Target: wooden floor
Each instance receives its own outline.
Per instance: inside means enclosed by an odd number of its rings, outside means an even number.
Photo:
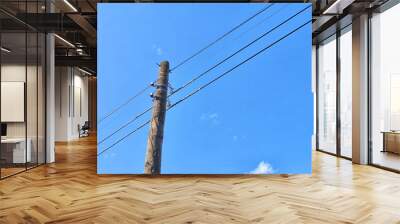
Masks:
[[[374,164],[380,165],[382,166],[391,168],[396,170],[400,170],[400,154],[397,154],[389,152],[382,152],[379,150],[375,150],[373,154],[373,160]]]
[[[400,223],[400,175],[372,167],[353,165],[348,161],[321,153],[314,152],[313,175],[234,176],[175,176],[155,178],[136,176],[97,176],[96,171],[96,142],[94,138],[87,138],[83,140],[66,144],[57,145],[56,163],[39,167],[21,174],[0,181],[0,223],[165,223],[374,223]]]
[[[1,168],[1,176],[2,178],[13,175],[17,173],[19,173],[24,171],[26,170],[25,166],[24,168],[19,168],[20,167],[16,168]]]

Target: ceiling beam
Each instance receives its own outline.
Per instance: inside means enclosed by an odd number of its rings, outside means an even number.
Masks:
[[[91,38],[87,38],[87,40],[91,46],[96,46],[96,42],[97,32],[96,28],[91,25],[86,18],[79,14],[68,14],[67,16],[79,26],[83,29],[82,30]]]
[[[97,62],[95,57],[87,56],[55,56],[55,65],[58,66],[72,66],[87,67],[94,71],[96,71]]]

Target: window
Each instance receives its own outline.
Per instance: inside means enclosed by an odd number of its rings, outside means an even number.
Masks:
[[[18,173],[45,163],[45,57],[45,35],[39,31],[29,27],[21,23],[16,22],[11,29],[7,24],[3,23],[4,27],[0,27],[0,45],[1,49],[0,66],[0,74],[1,106],[0,104],[2,137],[0,147],[0,178],[4,178],[11,175]],[[0,6],[18,6],[13,8],[22,15],[27,12],[30,13],[39,13],[43,10],[41,6],[44,5],[44,1],[26,2],[17,2],[9,1],[7,2],[1,2]],[[0,12],[0,17],[14,22],[14,18]]]
[[[371,53],[371,64],[372,68],[371,75],[371,122],[371,135],[372,145],[371,160],[373,164],[393,169],[400,170],[400,76],[400,65],[399,61],[400,43],[400,27],[397,25],[400,20],[400,4],[399,4],[379,14],[375,14],[371,19]]]
[[[340,154],[345,157],[352,158],[352,34],[351,25],[341,31],[340,42],[340,107]]]
[[[319,45],[317,55],[318,53],[318,109],[318,149],[332,153],[336,153],[336,74],[336,37],[335,35],[330,38]]]

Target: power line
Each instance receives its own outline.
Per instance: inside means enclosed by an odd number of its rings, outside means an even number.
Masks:
[[[310,7],[311,6],[308,6],[285,20],[260,36],[246,45],[235,52],[221,61],[204,72],[200,74],[188,82],[171,93],[168,97],[169,97],[190,85],[200,78],[228,60],[247,48],[261,39],[267,35],[283,25]],[[146,110],[123,125],[111,134],[106,137],[99,142],[98,145],[102,144],[105,141],[139,118],[146,113],[151,110],[151,107]]]
[[[258,26],[262,24],[268,20],[272,17],[280,12],[285,8],[288,7],[289,4],[281,4],[281,7],[280,7],[276,10],[266,16],[266,17],[259,21],[255,24],[247,29],[238,34],[234,39],[235,40],[239,39],[241,37],[245,34],[249,32]]]
[[[306,10],[312,6],[308,6],[285,20],[268,31],[264,33],[257,38],[241,48],[229,56],[225,58],[207,70],[200,74],[171,93],[169,96],[171,96],[190,85],[217,67],[233,57],[244,50],[252,45],[269,34],[283,25],[288,22],[295,17]]]
[[[249,57],[245,60],[233,67],[227,71],[208,82],[179,100],[175,103],[170,106],[170,108],[171,108],[184,101],[210,85],[239,67],[252,59],[262,53],[276,44],[286,38],[311,22],[313,20],[309,20],[309,21],[303,24],[285,35],[266,47]]]
[[[148,120],[141,125],[132,131],[127,134],[123,137],[118,140],[108,147],[96,155],[99,156],[113,147],[122,141],[129,136],[138,131],[144,127],[148,124],[149,124],[151,120]]]
[[[221,40],[254,18],[275,4],[270,4],[250,17],[233,28],[212,42],[198,51],[196,53],[184,60],[176,66],[169,71],[173,71],[201,53]],[[99,120],[99,124],[106,119],[118,111],[122,108],[127,105],[136,98],[142,94],[148,89],[152,86],[150,85],[149,85],[130,98],[122,104],[110,112],[104,117]]]
[[[102,144],[105,141],[110,138],[118,132],[132,123],[141,117],[152,109],[152,107],[147,108],[145,111],[144,111],[135,116],[134,118],[130,120],[126,123],[118,128],[118,129],[114,131],[109,135],[104,138],[98,142],[98,145]]]
[[[278,7],[277,10],[268,13],[266,17],[263,18],[255,24],[253,24],[250,28],[246,29],[237,35],[235,35],[232,39],[233,43],[234,42],[239,39],[243,36],[251,31],[255,28],[259,26],[263,23],[268,20],[272,17],[279,13],[279,12],[283,10],[283,8],[288,7],[288,4],[278,4],[282,6],[280,7]],[[229,49],[229,50],[232,49],[232,46],[219,46],[218,50],[210,57],[212,57],[216,56],[219,52],[220,51],[224,49],[226,50]]]
[[[275,5],[272,3],[256,13],[250,17],[234,27],[230,30],[215,40],[198,51],[192,55],[181,62],[170,70],[171,72],[176,69],[183,65],[201,53],[215,44],[233,32],[238,29],[245,24],[260,14],[265,11],[273,5]]]
[[[114,113],[118,111],[122,108],[130,103],[136,98],[144,93],[151,87],[152,87],[152,84],[150,84],[143,89],[138,92],[123,103],[110,112],[105,116],[99,120],[98,124],[99,124],[107,118],[114,114]]]
[[[207,87],[218,80],[231,72],[249,61],[265,51],[286,38],[299,30],[311,22],[313,20],[310,20],[293,30],[277,40],[262,49],[248,58],[217,77],[208,82],[179,100],[175,103],[170,106],[167,110],[169,110],[186,100]],[[122,141],[145,126],[151,122],[151,118],[138,127],[121,138],[105,149],[98,154],[98,156],[109,150]]]

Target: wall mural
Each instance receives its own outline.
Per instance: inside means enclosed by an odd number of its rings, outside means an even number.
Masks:
[[[311,173],[311,138],[313,130],[313,102],[311,74],[311,4],[306,3],[212,4],[102,4],[98,5],[98,174],[288,174]]]

